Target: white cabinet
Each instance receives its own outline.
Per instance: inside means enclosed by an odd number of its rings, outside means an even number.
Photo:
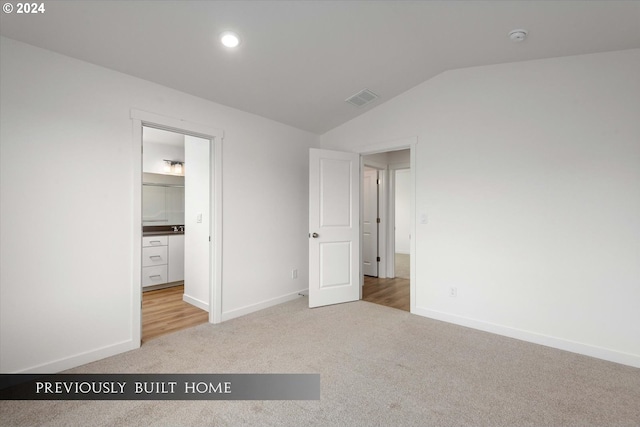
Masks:
[[[164,284],[168,282],[168,270],[167,266],[168,252],[168,236],[148,236],[143,238],[142,247],[142,287]]]
[[[166,209],[166,204],[165,197],[166,190],[164,187],[143,185],[142,197],[143,215],[143,224],[148,225],[164,225],[169,224]]]
[[[142,191],[142,210],[143,226],[172,225],[184,225],[184,220],[185,200],[184,177],[177,177],[166,175],[162,175],[145,173]]]
[[[184,280],[184,235],[170,235],[168,242],[168,281],[171,282]]]
[[[184,280],[184,235],[150,236],[143,237],[142,252],[142,286],[144,287],[157,285]]]

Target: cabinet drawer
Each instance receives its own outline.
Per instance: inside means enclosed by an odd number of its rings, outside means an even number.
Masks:
[[[168,243],[168,236],[147,236],[142,238],[142,246],[144,247],[161,246],[166,246]]]
[[[167,265],[159,265],[161,266],[142,267],[142,286],[149,286],[167,283]]]
[[[155,247],[144,247],[142,250],[142,266],[144,267],[167,264],[168,248],[167,246],[159,246]]]

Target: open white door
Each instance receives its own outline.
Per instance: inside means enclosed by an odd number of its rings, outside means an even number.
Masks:
[[[315,307],[360,300],[360,258],[359,225],[360,159],[359,154],[316,149],[310,149],[310,190],[309,213],[309,307]]]
[[[379,277],[378,266],[379,268],[379,243],[378,239],[379,209],[378,176],[378,170],[365,167],[363,178],[363,199],[362,246],[363,274],[368,276]]]

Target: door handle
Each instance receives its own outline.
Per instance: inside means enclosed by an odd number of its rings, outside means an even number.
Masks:
[[[319,234],[314,232],[315,233],[312,233],[311,237],[316,238],[320,237],[319,236]]]

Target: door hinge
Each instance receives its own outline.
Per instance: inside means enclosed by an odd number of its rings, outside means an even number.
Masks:
[[[378,256],[376,260],[378,261],[376,262],[380,262],[381,260],[382,259]]]
[[[381,223],[381,219],[379,218],[378,217],[376,221],[378,224]]]

